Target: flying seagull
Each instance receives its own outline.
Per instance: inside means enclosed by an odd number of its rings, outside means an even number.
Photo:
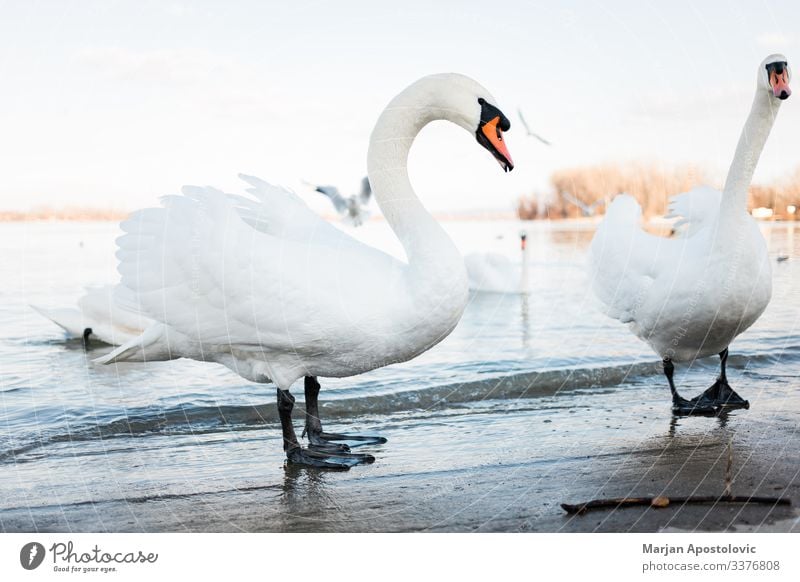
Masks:
[[[568,202],[576,206],[580,209],[583,216],[586,217],[594,216],[595,212],[606,203],[606,199],[600,199],[589,205],[574,197],[566,192],[561,192],[561,196]]]
[[[362,180],[360,193],[352,195],[346,198],[342,196],[337,187],[330,185],[318,185],[314,187],[316,191],[328,197],[331,201],[335,209],[342,217],[345,222],[357,227],[363,224],[368,218],[370,213],[367,209],[371,196],[371,187],[368,178],[365,176]]]
[[[544,144],[549,146],[553,145],[550,142],[532,131],[526,121],[521,110],[522,109],[518,109],[518,115],[528,135],[535,138]]]

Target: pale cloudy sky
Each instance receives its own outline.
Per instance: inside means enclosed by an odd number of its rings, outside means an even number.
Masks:
[[[84,205],[130,209],[150,204],[188,182],[237,189],[236,172],[247,172],[299,189],[303,179],[339,184],[343,190],[355,189],[364,172],[367,141],[374,120],[391,97],[416,78],[433,72],[458,71],[476,78],[494,94],[513,123],[507,140],[518,169],[504,176],[493,159],[459,128],[439,123],[423,131],[412,154],[411,173],[418,193],[432,210],[509,209],[520,194],[546,187],[549,174],[560,167],[609,161],[637,160],[668,164],[696,161],[718,178],[724,174],[752,99],[757,65],[770,52],[785,52],[791,64],[800,46],[800,4],[794,1],[709,2],[687,1],[510,2],[405,0],[391,3],[378,0],[211,2],[128,0],[40,1],[0,0],[0,209]],[[800,91],[784,105],[755,177],[764,181],[791,172],[800,162]],[[514,114],[520,106],[535,129],[555,144],[551,149],[526,138]]]

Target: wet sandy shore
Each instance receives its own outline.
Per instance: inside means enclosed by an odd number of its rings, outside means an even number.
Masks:
[[[93,494],[88,486],[86,499],[58,500],[39,486],[23,504],[0,510],[0,523],[4,532],[33,531],[247,531],[361,532],[365,531],[650,532],[666,529],[697,530],[800,531],[796,508],[800,503],[800,395],[788,376],[744,373],[735,385],[751,399],[751,408],[719,418],[672,419],[666,391],[657,375],[631,381],[615,389],[582,389],[539,398],[499,401],[357,419],[352,424],[338,423],[329,428],[378,432],[390,439],[387,444],[371,449],[378,461],[346,472],[328,472],[283,466],[276,427],[269,426],[243,433],[218,433],[200,448],[197,436],[183,458],[176,458],[164,488],[140,487],[137,475],[156,481],[147,471],[149,455],[159,455],[158,447],[140,451],[140,462],[129,468],[129,480],[115,484],[117,495]],[[729,441],[733,447],[734,494],[789,497],[793,507],[725,505],[674,506],[662,509],[630,508],[568,516],[559,506],[603,497],[713,495],[722,493]],[[82,462],[104,462],[113,467],[115,451],[110,446],[104,460],[75,458],[73,467],[53,468],[52,490],[57,490],[59,474],[80,471]],[[690,378],[697,385],[711,369]],[[17,465],[17,478],[25,480],[24,465]],[[692,393],[701,386],[685,388]]]

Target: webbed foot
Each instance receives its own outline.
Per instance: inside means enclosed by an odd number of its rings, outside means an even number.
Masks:
[[[371,455],[367,454],[356,454],[345,452],[328,452],[311,448],[307,449],[299,447],[293,447],[286,451],[287,461],[292,464],[308,466],[332,470],[347,470],[351,467],[361,464],[368,464],[374,462],[375,458]]]
[[[711,387],[707,389],[704,393],[692,400],[692,402],[699,400],[714,402],[716,407],[730,409],[742,408],[749,409],[749,402],[738,395],[730,386],[727,381],[718,379]]]
[[[352,434],[330,433],[320,431],[306,430],[310,445],[313,449],[349,452],[353,448],[368,445],[377,445],[386,443],[387,439],[381,436]]]
[[[673,398],[672,413],[678,416],[712,416],[717,414],[718,408],[715,401],[704,398],[704,395],[691,400],[679,396]]]

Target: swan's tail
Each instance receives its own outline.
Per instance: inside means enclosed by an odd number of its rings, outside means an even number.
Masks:
[[[169,346],[167,328],[162,324],[155,324],[148,328],[140,335],[130,340],[104,356],[94,359],[93,362],[99,364],[108,364],[125,361],[139,362],[154,361],[161,361],[173,359],[178,356],[173,356]]]
[[[86,327],[82,313],[78,309],[72,308],[49,309],[33,305],[29,305],[32,309],[44,317],[50,320],[64,330],[69,338],[78,338],[82,337]]]
[[[141,334],[143,330],[151,325],[152,321],[145,317],[122,308],[120,302],[115,299],[115,294],[125,297],[131,293],[125,289],[115,291],[113,285],[86,288],[86,293],[79,299],[77,308],[48,309],[31,305],[32,308],[64,329],[70,338],[81,338],[87,329],[91,330],[92,338],[113,345],[119,345]]]

